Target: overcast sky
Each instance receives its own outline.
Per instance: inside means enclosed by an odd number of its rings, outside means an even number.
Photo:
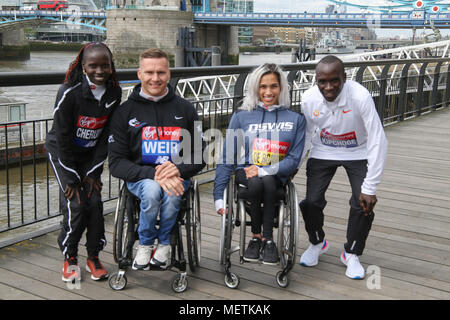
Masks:
[[[324,12],[327,6],[334,3],[324,0],[254,0],[254,12],[302,12],[306,11],[311,12]],[[401,37],[412,37],[412,30],[402,29],[376,29],[377,35],[381,37],[388,37],[393,35],[398,35]],[[350,0],[351,2],[361,4],[382,4],[387,2],[383,0]],[[347,6],[347,12],[359,12],[358,8]],[[445,35],[449,33],[448,29],[441,30],[441,34]],[[425,31],[425,35],[433,32],[429,29]],[[418,30],[416,34],[421,34],[424,30]]]

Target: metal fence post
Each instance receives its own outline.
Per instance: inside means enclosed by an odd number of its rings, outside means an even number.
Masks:
[[[417,95],[417,101],[418,105],[416,106],[417,108],[417,116],[420,116],[422,111],[423,105],[423,97],[424,81],[425,73],[428,63],[429,62],[424,62],[421,67],[420,70],[418,82]]]
[[[405,64],[402,70],[400,81],[400,90],[399,94],[398,111],[398,120],[403,122],[404,118],[406,100],[406,91],[407,87],[408,75],[409,68],[411,65],[411,63],[406,63],[408,64]]]
[[[437,109],[438,99],[438,90],[439,80],[440,70],[442,63],[443,62],[438,62],[436,65],[434,72],[433,80],[432,99],[432,109],[435,110]]]

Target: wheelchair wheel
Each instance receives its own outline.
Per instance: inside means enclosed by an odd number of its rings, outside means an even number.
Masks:
[[[233,206],[233,182],[231,178],[224,192],[225,213],[222,215],[221,220],[220,246],[219,255],[219,261],[222,265],[226,264],[229,257],[226,256],[230,254],[233,228],[234,211]]]
[[[287,275],[283,275],[283,271],[279,271],[276,276],[277,283],[280,287],[285,288],[287,287],[289,283],[289,279],[288,279]]]
[[[125,182],[119,193],[118,202],[116,208],[114,228],[113,239],[113,256],[116,263],[120,263],[123,258],[131,258],[132,254],[132,246],[134,242],[137,223],[137,211],[133,204],[134,199],[126,188]]]
[[[228,273],[230,274],[226,274],[224,278],[224,281],[227,287],[231,289],[235,289],[239,286],[240,280],[238,276],[234,273]]]
[[[281,265],[284,269],[288,264],[292,264],[295,262],[296,252],[296,245],[298,230],[298,211],[297,196],[294,184],[289,180],[287,187],[285,203],[280,210],[279,219],[278,239],[279,245],[279,253],[281,261]],[[277,280],[278,282],[278,275]]]
[[[125,275],[125,274],[120,275],[118,272],[111,275],[110,274],[109,281],[109,285],[113,290],[118,291],[122,290],[126,287],[127,283],[127,279]]]
[[[186,276],[184,275],[178,274],[173,278],[172,283],[172,290],[177,293],[179,293],[183,292],[187,289],[188,285],[188,281]]]
[[[190,190],[187,195],[189,204],[188,205],[189,210],[186,214],[186,235],[188,255],[189,266],[191,271],[195,273],[197,266],[198,268],[201,258],[201,225],[200,202],[198,186],[198,182],[194,180],[193,182],[193,186]]]

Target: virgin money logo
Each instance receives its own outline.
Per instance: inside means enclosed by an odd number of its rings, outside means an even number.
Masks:
[[[106,116],[98,118],[86,116],[79,116],[78,121],[78,127],[89,129],[96,129],[103,128],[108,118],[108,116]]]

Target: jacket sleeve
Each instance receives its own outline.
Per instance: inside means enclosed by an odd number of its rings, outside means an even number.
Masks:
[[[151,166],[147,166],[136,164],[132,161],[132,157],[129,145],[128,120],[122,112],[124,105],[122,104],[114,113],[110,125],[110,134],[108,138],[108,150],[109,170],[112,175],[125,181],[134,182],[144,179],[154,179],[155,169]]]
[[[65,170],[68,184],[77,184],[81,182],[80,177],[76,170],[72,148],[74,147],[74,132],[76,125],[76,116],[78,115],[75,97],[74,95],[69,93],[77,87],[75,86],[69,88],[63,84],[58,91],[54,109],[53,120],[56,133],[57,153],[58,161]]]
[[[375,195],[376,191],[376,186],[380,183],[385,165],[387,154],[387,150],[388,142],[386,138],[382,124],[376,111],[375,105],[371,96],[369,95],[361,108],[361,117],[368,135],[367,142],[367,158],[368,164],[367,173],[361,188],[362,193],[370,195]]]
[[[236,166],[238,157],[237,152],[237,139],[236,130],[241,128],[238,117],[238,113],[234,113],[230,121],[229,126],[227,130],[222,152],[217,165],[215,178],[214,183],[214,189],[213,194],[215,202],[219,200],[223,200],[223,194],[227,184]]]
[[[181,163],[176,164],[182,178],[185,179],[189,179],[200,171],[206,164],[203,158],[203,152],[206,146],[205,142],[203,138],[203,133],[202,126],[197,113],[193,105],[190,102],[186,107],[186,109],[190,110],[187,123],[189,124],[187,129],[190,139],[190,150],[185,150],[191,154],[187,158],[184,154]]]
[[[121,91],[120,89],[117,100],[111,108],[110,114],[107,122],[96,145],[95,152],[92,163],[91,167],[86,174],[86,175],[91,177],[95,179],[99,179],[103,171],[103,165],[107,157],[108,153],[108,138],[110,134],[111,123],[111,119],[115,111],[120,104],[121,95]]]

